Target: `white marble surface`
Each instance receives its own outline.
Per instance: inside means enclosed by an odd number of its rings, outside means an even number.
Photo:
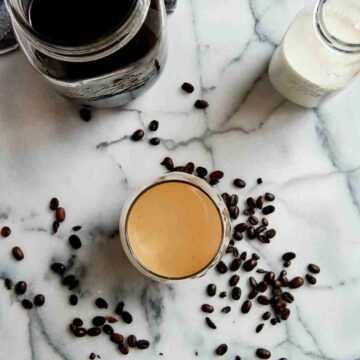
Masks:
[[[178,9],[169,20],[170,55],[168,64],[160,81],[149,93],[122,110],[96,110],[89,124],[80,120],[75,106],[48,90],[18,52],[0,59],[0,226],[9,225],[13,233],[8,239],[0,239],[0,277],[28,281],[30,294],[45,293],[47,301],[43,308],[27,312],[21,308],[18,297],[0,285],[0,358],[5,359],[28,360],[86,360],[92,350],[108,360],[122,357],[115,346],[103,337],[75,339],[65,329],[75,315],[88,321],[97,313],[92,301],[100,295],[109,300],[112,309],[120,298],[135,317],[132,325],[115,324],[118,331],[127,335],[133,333],[151,340],[153,346],[147,352],[133,351],[129,359],[212,359],[215,346],[227,342],[230,349],[224,358],[232,360],[237,353],[244,359],[254,359],[254,348],[264,346],[272,351],[273,359],[350,360],[360,359],[360,135],[359,80],[314,111],[301,108],[285,101],[276,94],[268,82],[266,71],[271,54],[281,39],[290,21],[307,1],[303,0],[181,0]],[[227,278],[213,272],[203,279],[174,286],[157,284],[146,279],[132,268],[121,252],[117,231],[118,220],[122,204],[128,192],[164,171],[159,163],[165,155],[170,155],[179,164],[191,160],[206,167],[223,169],[227,174],[219,190],[234,191],[230,181],[238,175],[248,181],[248,187],[238,192],[242,201],[249,195],[271,190],[277,195],[277,211],[271,217],[271,223],[279,233],[269,247],[256,242],[239,244],[240,250],[255,251],[262,255],[261,267],[281,270],[280,254],[288,250],[297,251],[298,257],[289,271],[290,275],[304,274],[308,262],[318,263],[322,268],[317,287],[298,289],[290,320],[276,327],[267,325],[260,335],[253,333],[264,309],[256,305],[247,317],[240,314],[240,303],[232,302],[233,312],[226,316],[219,311],[229,301],[220,299],[210,300],[204,294],[205,285],[215,281],[221,290],[227,288]],[[53,260],[74,263],[71,271],[81,278],[80,301],[77,307],[68,306],[68,294],[48,268]],[[127,136],[155,118],[160,121],[161,146],[151,148],[146,141],[134,145]],[[67,221],[56,236],[51,235],[52,214],[48,209],[48,201],[55,194],[67,210]],[[218,308],[213,316],[219,327],[216,331],[206,328],[199,306],[208,300]],[[84,246],[76,253],[69,248],[67,241],[71,226],[82,224],[81,236]],[[9,254],[14,245],[21,245],[26,255],[24,262],[16,263]],[[206,98],[211,104],[206,112],[193,109],[193,102],[197,97]],[[183,81],[191,81],[197,88],[193,95],[186,95],[179,88]],[[254,183],[259,175],[265,180],[260,187]],[[242,273],[241,283],[245,289],[246,276]]]

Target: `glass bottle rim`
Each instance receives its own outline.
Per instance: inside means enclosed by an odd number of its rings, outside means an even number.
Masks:
[[[15,33],[18,31],[39,51],[59,60],[75,62],[93,61],[109,55],[117,51],[127,44],[136,34],[139,31],[145,20],[150,6],[151,0],[136,0],[133,7],[128,16],[119,26],[115,31],[91,42],[86,44],[75,46],[70,46],[55,44],[50,42],[43,36],[34,30],[23,11],[21,4],[21,0],[4,0],[14,26]]]
[[[350,43],[338,38],[331,33],[327,27],[324,17],[324,6],[328,0],[318,0],[315,10],[314,15],[314,24],[317,31],[322,41],[323,41],[329,46],[333,49],[344,53],[355,54],[360,53],[360,43]]]

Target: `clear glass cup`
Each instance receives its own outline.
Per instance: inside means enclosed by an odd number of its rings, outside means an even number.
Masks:
[[[30,63],[41,76],[58,92],[69,99],[82,104],[97,107],[112,107],[124,105],[143,93],[155,83],[165,65],[167,56],[166,21],[166,12],[164,0],[136,0],[128,16],[113,32],[91,42],[74,46],[60,45],[51,42],[33,29],[29,15],[29,10],[32,0],[5,0],[17,39],[21,49]]]
[[[210,186],[206,181],[195,176],[180,172],[171,172],[163,175],[148,184],[144,187],[138,190],[128,199],[123,207],[119,225],[120,237],[123,249],[128,258],[135,268],[148,277],[161,282],[176,282],[191,279],[195,279],[204,276],[210,268],[215,267],[225,253],[231,237],[231,220],[226,206],[221,196],[218,191]],[[222,226],[222,236],[219,243],[220,244],[217,252],[205,268],[201,269],[197,272],[188,276],[181,278],[171,278],[160,275],[153,272],[147,268],[138,260],[131,247],[128,235],[127,224],[130,212],[133,204],[142,194],[155,185],[167,182],[173,182],[175,181],[186,183],[196,187],[204,192],[212,201],[218,211]]]

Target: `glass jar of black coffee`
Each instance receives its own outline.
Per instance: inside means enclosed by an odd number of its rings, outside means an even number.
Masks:
[[[155,83],[165,64],[167,52],[166,33],[166,12],[164,0],[104,0],[100,1],[77,0],[5,0],[7,5],[20,46],[32,66],[62,95],[81,104],[102,107],[120,106],[134,99]]]

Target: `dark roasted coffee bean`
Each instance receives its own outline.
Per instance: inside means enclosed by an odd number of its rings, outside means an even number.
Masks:
[[[60,207],[59,206],[56,210],[55,215],[56,220],[60,223],[64,221],[66,217],[66,213],[64,208]]]
[[[234,286],[236,287],[233,287],[232,292],[232,299],[235,300],[239,300],[241,297],[241,288],[238,287],[238,286]]]
[[[80,238],[76,235],[74,234],[69,237],[69,242],[71,247],[76,250],[80,248],[81,248],[82,244]]]
[[[289,281],[287,277],[288,276],[282,275],[280,275],[279,279],[281,283],[282,288],[283,287],[285,287],[289,286]]]
[[[118,315],[121,315],[124,309],[125,304],[124,303],[123,301],[120,301],[117,305],[115,309],[115,313]]]
[[[235,356],[235,360],[241,360],[241,357],[237,355]]]
[[[54,211],[58,209],[59,205],[59,200],[56,198],[52,198],[50,201],[50,206],[49,204],[50,209]]]
[[[270,242],[270,241],[267,236],[262,235],[258,235],[257,238],[259,241],[265,244],[269,244]]]
[[[267,206],[262,209],[262,213],[265,215],[268,215],[274,212],[275,211],[275,207],[271,205],[269,205]]]
[[[70,294],[69,301],[70,305],[75,306],[77,305],[78,301],[78,297],[76,295],[72,294],[71,296]]]
[[[320,273],[320,267],[314,264],[309,264],[308,267],[308,269],[311,273],[316,274]]]
[[[6,289],[9,290],[13,289],[12,288],[13,283],[12,282],[11,280],[7,278],[7,279],[4,280],[4,284]]]
[[[232,238],[229,242],[230,247],[231,246],[234,246],[235,244],[234,240]]]
[[[264,225],[260,226],[255,229],[255,233],[257,236],[261,234],[262,233],[267,229],[266,226],[262,226]]]
[[[228,203],[230,206],[234,206],[238,204],[238,196],[235,194],[234,194],[230,196],[229,203]]]
[[[269,312],[265,312],[262,316],[262,319],[265,320],[269,320],[271,317],[271,312],[267,311]]]
[[[233,251],[232,252],[234,257],[238,257],[239,255],[239,250],[235,247],[233,247]]]
[[[275,280],[272,282],[272,286],[276,289],[277,289],[281,288],[282,284],[283,283],[279,280]]]
[[[45,298],[44,295],[40,294],[39,294],[34,297],[34,302],[35,306],[39,307],[43,306],[45,302]]]
[[[78,337],[82,337],[86,336],[87,332],[86,329],[85,329],[81,327],[77,327],[79,328],[75,328],[74,333],[75,336]]]
[[[260,281],[257,288],[259,292],[265,292],[267,290],[268,286],[268,284],[264,281],[261,282]]]
[[[226,205],[228,205],[230,200],[230,196],[229,194],[225,192],[226,193],[224,193],[221,195],[223,200]]]
[[[20,247],[14,247],[12,250],[12,254],[14,258],[18,261],[20,261],[24,259],[24,254]]]
[[[11,232],[11,231],[10,227],[6,226],[3,226],[5,227],[2,227],[0,232],[2,237],[6,238],[6,237],[10,236]]]
[[[280,314],[284,312],[286,309],[286,304],[281,302],[280,300],[273,302],[273,308],[276,314]],[[274,297],[272,300],[273,301]]]
[[[165,157],[163,161],[162,160],[161,165],[163,165],[167,170],[172,171],[174,169],[174,165],[173,160],[169,157]]]
[[[244,261],[246,260],[247,256],[247,252],[245,251],[243,251],[240,256],[240,259]]]
[[[252,306],[252,302],[249,300],[247,300],[242,304],[241,311],[244,315],[245,314],[249,313],[249,310],[250,312]]]
[[[268,226],[269,224],[268,220],[266,218],[262,218],[262,220],[261,221],[264,226]]]
[[[206,304],[204,304],[201,306],[201,310],[206,313],[213,313],[214,311],[214,307],[212,305]]]
[[[216,267],[217,271],[221,274],[225,274],[228,270],[227,266],[226,265],[223,261],[220,261],[217,265]]]
[[[250,285],[252,289],[256,289],[258,285],[258,284],[255,278],[254,277],[250,277],[249,280]]]
[[[256,206],[258,209],[262,209],[262,208],[264,204],[265,200],[263,196],[259,196],[256,201]]]
[[[280,277],[286,276],[287,275],[287,271],[286,270],[282,270],[280,273]]]
[[[274,238],[276,235],[276,231],[275,229],[271,229],[267,231],[266,234],[267,238],[272,239],[270,238]]]
[[[261,274],[265,274],[268,272],[266,270],[262,269],[257,269],[256,272]]]
[[[64,286],[68,286],[76,281],[76,279],[74,275],[70,274],[66,276],[63,279],[62,283]]]
[[[254,198],[250,197],[246,200],[248,206],[250,209],[254,209],[256,206],[256,202],[255,202]]]
[[[257,289],[253,289],[252,292],[251,290],[248,296],[249,299],[254,299],[258,294],[259,293]]]
[[[264,281],[268,284],[272,284],[272,283],[275,279],[275,273],[273,272],[267,272],[264,277]]]
[[[119,348],[120,352],[124,355],[127,355],[129,353],[129,349],[128,345],[124,342],[119,344]]]
[[[123,311],[121,315],[123,321],[127,324],[131,324],[133,320],[133,319],[132,315],[128,312],[127,311]]]
[[[205,320],[206,320],[206,324],[212,329],[217,329],[217,327],[213,321],[208,317],[206,317]]]
[[[195,167],[195,166],[193,162],[188,162],[185,167],[185,172],[189,174],[193,174]]]
[[[261,259],[260,258],[260,256],[258,254],[254,253],[252,255],[252,259],[257,260]]]
[[[54,221],[52,225],[53,233],[56,234],[59,228],[60,224],[58,221]]]
[[[205,100],[199,100],[201,99],[197,100],[196,101],[194,104],[195,108],[200,109],[206,109],[209,105],[207,101]]]
[[[111,325],[105,324],[102,328],[103,332],[108,335],[112,335],[114,332],[114,330],[112,326]]]
[[[184,82],[182,85],[182,89],[187,93],[193,93],[194,90],[194,86],[191,84],[187,82]]]
[[[110,323],[116,323],[118,320],[112,316],[105,316],[105,320]]]
[[[211,179],[210,178],[209,183],[212,187],[213,186],[217,185],[219,182],[219,180],[215,180]]]
[[[231,311],[231,307],[229,306],[225,306],[227,307],[222,308],[221,312],[226,314],[230,312]]]
[[[108,308],[108,304],[104,299],[99,297],[99,298],[96,299],[95,304],[99,309],[106,309]]]
[[[102,330],[98,327],[93,327],[87,330],[87,335],[92,336],[90,337],[94,337],[100,335],[101,331]]]
[[[240,241],[243,240],[243,236],[242,233],[241,233],[237,231],[235,231],[233,235],[233,239],[238,240],[236,241]]]
[[[22,281],[18,282],[15,286],[15,292],[17,295],[21,295],[25,294],[27,289],[27,285],[26,282]]]
[[[75,330],[76,330],[76,326],[75,326],[72,324],[70,324],[69,327],[69,331],[74,334]]]
[[[267,350],[263,348],[260,348],[256,350],[256,356],[261,359],[270,359],[271,355],[270,351]]]
[[[237,206],[230,206],[229,208],[229,212],[232,219],[235,220],[238,218],[239,214],[239,207]]]
[[[245,188],[246,186],[246,182],[241,179],[237,178],[235,180],[234,178],[233,185],[236,187],[241,188]]]
[[[110,340],[115,343],[118,344],[122,343],[124,340],[124,336],[120,334],[116,333],[112,333],[110,336]]]
[[[65,273],[66,269],[64,265],[60,263],[53,263],[51,266],[51,270],[56,273],[62,275]]]
[[[68,288],[70,291],[74,289],[79,286],[79,280],[76,279],[68,285]]]
[[[80,116],[83,121],[87,122],[91,120],[92,116],[92,114],[90,109],[85,107],[82,107],[79,111]]]
[[[224,173],[222,171],[218,170],[214,171],[210,174],[210,179],[213,180],[219,180],[223,178],[224,177]]]
[[[233,251],[234,247],[229,245],[226,250],[226,254],[233,253]]]
[[[293,278],[289,283],[289,287],[293,289],[295,289],[301,287],[304,283],[304,279],[301,277],[300,276]]]
[[[135,141],[139,141],[143,138],[145,133],[144,132],[142,129],[139,129],[135,131],[131,136],[131,140]]]
[[[257,300],[259,304],[264,305],[269,305],[270,301],[268,297],[263,295],[261,295],[257,297]]]
[[[249,216],[255,214],[255,211],[252,209],[248,208],[244,210],[243,213],[244,215]]]
[[[281,313],[280,315],[282,320],[287,321],[290,316],[291,312],[289,308],[284,308],[286,309],[282,312]]]
[[[263,183],[263,182],[262,178],[258,178],[257,180],[257,184],[259,184],[259,185]]]
[[[154,146],[156,146],[160,144],[160,139],[158,137],[154,137],[155,138],[151,138],[149,141],[150,144]]]
[[[127,342],[128,346],[132,348],[136,347],[137,339],[135,335],[129,335],[127,338]]]
[[[205,168],[200,166],[196,168],[196,172],[197,176],[203,178],[207,176],[208,172],[209,171]]]
[[[91,353],[89,356],[89,359],[92,360],[96,359],[96,354],[95,353]]]
[[[278,323],[276,319],[274,318],[273,317],[270,321],[272,325],[276,325]]]
[[[240,279],[240,276],[235,274],[236,275],[231,276],[230,280],[229,281],[229,285],[233,287],[237,285]]]
[[[266,193],[265,196],[265,200],[268,201],[274,201],[275,199],[275,195],[274,195],[271,193]]]
[[[248,229],[248,225],[245,223],[239,223],[241,224],[237,224],[235,227],[235,231],[242,233],[246,231]]]
[[[147,349],[150,345],[150,342],[146,340],[138,340],[136,343],[137,348],[143,350],[143,349]]]
[[[286,302],[291,303],[294,301],[294,297],[291,293],[287,292],[284,292],[282,295],[282,297]]]
[[[256,236],[254,227],[252,226],[250,226],[247,230],[247,237],[252,240],[255,239]]]
[[[227,292],[226,291],[222,291],[221,293],[220,291],[219,297],[221,298],[225,298],[227,296]]]
[[[284,254],[283,253],[282,259],[285,261],[290,261],[296,258],[296,254],[293,252],[288,252]]]
[[[257,265],[257,261],[254,259],[250,259],[246,261],[243,265],[243,269],[247,272],[249,272],[253,270]]]
[[[208,296],[212,296],[211,297],[216,295],[216,285],[214,284],[209,284],[207,287],[207,292]]]
[[[216,348],[215,353],[220,356],[223,356],[228,350],[228,346],[226,344],[222,344],[220,345]]]
[[[286,262],[285,261],[283,265],[286,269],[287,268],[291,266],[291,261],[287,261]]]
[[[31,310],[33,307],[33,303],[31,301],[27,299],[23,299],[22,302],[22,304],[23,308],[27,310]]]
[[[235,258],[230,265],[230,270],[233,271],[237,271],[240,267],[242,263],[242,260],[239,258]]]
[[[97,327],[103,326],[104,325],[106,321],[105,317],[101,316],[97,316],[92,319],[92,324]]]
[[[253,215],[248,218],[248,222],[252,225],[257,225],[258,223],[259,222],[257,217]]]
[[[314,276],[310,274],[306,274],[306,279],[309,284],[314,285],[315,285],[317,281],[315,277]]]
[[[256,328],[256,333],[259,333],[263,330],[264,324],[259,324]]]
[[[79,318],[74,318],[72,322],[72,323],[75,327],[79,327],[83,326],[83,320]]]
[[[157,131],[159,127],[159,122],[156,120],[152,120],[149,124],[149,130],[152,131]]]

